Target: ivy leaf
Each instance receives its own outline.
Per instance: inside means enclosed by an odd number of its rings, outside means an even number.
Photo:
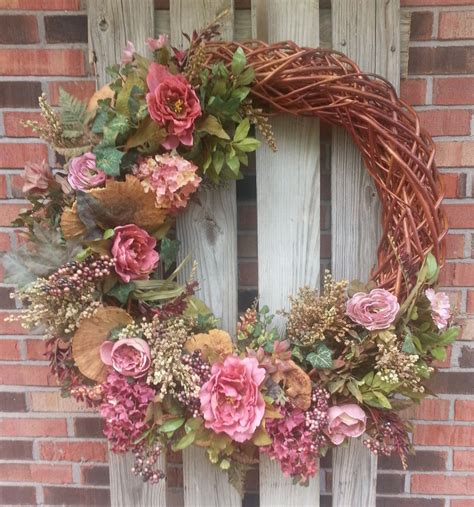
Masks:
[[[239,47],[235,52],[232,59],[231,69],[234,76],[239,76],[245,68],[247,61],[245,54],[242,48]]]
[[[180,240],[171,240],[168,238],[164,238],[161,243],[160,254],[161,261],[162,261],[166,270],[170,269],[169,268],[176,260],[180,245]]]
[[[418,352],[413,341],[411,334],[407,334],[405,337],[402,348],[402,352],[404,352],[408,354],[418,354]]]
[[[198,126],[197,130],[200,132],[204,132],[215,136],[221,139],[230,140],[229,135],[225,131],[219,121],[216,117],[212,115],[208,115],[200,125]]]
[[[112,120],[105,125],[103,129],[104,135],[103,145],[114,146],[118,135],[126,133],[129,129],[129,122],[127,117],[121,114],[117,114]]]
[[[319,343],[315,351],[310,353],[306,356],[306,360],[310,363],[313,368],[320,369],[327,369],[332,367],[333,363],[332,356],[332,351],[323,343]]]
[[[94,148],[94,153],[96,156],[96,165],[105,172],[108,176],[120,176],[120,163],[125,152],[120,151],[114,147],[102,147],[99,145]]]
[[[125,304],[128,300],[131,293],[135,288],[135,284],[131,282],[129,283],[118,283],[109,290],[107,294],[116,298],[121,304]]]

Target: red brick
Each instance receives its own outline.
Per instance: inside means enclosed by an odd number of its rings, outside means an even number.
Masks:
[[[451,499],[450,502],[450,507],[474,507],[474,500],[464,499]]]
[[[474,285],[474,263],[450,263],[445,266],[441,272],[440,281],[441,285],[460,286],[467,286]]]
[[[0,466],[0,475],[4,481],[38,482],[45,483],[65,484],[72,482],[72,467],[69,465],[58,465],[36,464],[2,463]]]
[[[57,385],[56,378],[50,371],[49,366],[43,365],[8,365],[2,365],[0,372],[0,384],[11,385],[53,386]]]
[[[23,191],[24,179],[22,174],[11,174],[10,177],[10,181],[11,193],[13,198],[22,199],[25,197]]]
[[[46,144],[34,143],[0,143],[0,167],[7,168],[23,168],[27,162],[33,161],[40,162],[47,159],[47,148]]]
[[[36,391],[29,393],[30,401],[30,410],[36,412],[81,412],[93,411],[93,408],[87,409],[83,403],[76,402],[73,397],[63,397],[59,390],[58,390],[44,392]]]
[[[33,440],[0,440],[0,459],[5,460],[12,460],[16,461],[27,460],[33,460]]]
[[[464,235],[458,234],[448,234],[446,239],[447,257],[449,259],[457,259],[465,257],[464,252]]]
[[[0,233],[0,252],[4,252],[8,251],[11,247],[11,243],[10,236],[8,233]]]
[[[467,293],[467,307],[466,309],[468,314],[474,314],[474,291],[470,290],[468,290]]]
[[[0,32],[0,44],[9,44],[13,45],[18,44],[31,44],[39,42],[38,28],[36,16],[26,15],[0,15],[0,25],[2,29]]]
[[[473,204],[451,204],[447,203],[444,208],[446,212],[448,219],[449,229],[469,228],[474,228],[474,221]]]
[[[409,74],[424,74],[428,75],[439,74],[447,75],[452,74],[470,74],[474,72],[474,47],[470,46],[437,46],[435,47],[411,47],[409,50],[409,66],[408,70]]]
[[[44,19],[46,40],[48,44],[55,43],[88,43],[87,24],[87,16],[83,15],[55,15],[53,16],[46,16]]]
[[[411,16],[410,40],[428,40],[432,38],[433,16],[434,18],[433,12],[429,11],[422,12],[413,12]]]
[[[474,141],[467,141],[461,142],[451,141],[443,142],[441,141],[436,143],[436,162],[439,167],[451,167],[474,166]]]
[[[0,203],[0,226],[10,226],[13,220],[15,220],[20,212],[26,209],[29,206],[25,204],[6,204]]]
[[[20,360],[20,353],[17,340],[0,340],[0,360]]]
[[[0,74],[8,76],[52,76],[56,75],[61,76],[81,76],[85,75],[85,55],[83,50],[79,49],[0,49]]]
[[[76,488],[52,486],[47,486],[43,488],[44,494],[45,504],[50,505],[71,505],[71,499],[74,499],[74,504],[82,506],[106,506],[110,505],[110,494],[108,489],[102,488],[87,488],[81,487]]]
[[[439,20],[439,39],[443,40],[464,39],[474,39],[474,11],[455,11],[453,12],[441,12]]]
[[[454,451],[453,458],[454,470],[467,471],[474,471],[474,451]]]
[[[9,436],[31,436],[42,437],[67,436],[67,427],[65,419],[36,419],[32,418],[24,419],[20,419],[12,417],[0,419],[0,436],[8,437]]]
[[[84,101],[88,101],[96,89],[95,82],[93,81],[56,81],[48,83],[49,95],[52,105],[58,105],[59,101],[59,91],[61,87],[68,93]]]
[[[426,90],[427,84],[425,79],[406,79],[401,81],[400,92],[401,99],[411,105],[422,105],[426,103]]]
[[[80,10],[80,0],[0,0],[0,9],[25,10],[39,10],[37,11],[45,10],[49,11],[58,10]]]
[[[0,486],[0,499],[4,505],[36,505],[36,488],[22,485],[20,486]]]
[[[257,262],[247,262],[239,264],[239,284],[247,286],[252,286],[257,285],[258,281],[258,267]]]
[[[6,176],[4,175],[0,175],[0,199],[4,199],[7,197],[7,193]]]
[[[255,205],[240,205],[238,208],[238,217],[239,229],[244,230],[255,230],[257,226],[257,214]]]
[[[5,319],[11,316],[11,312],[7,311],[0,311],[0,328],[5,335],[9,335],[26,334],[26,332],[17,320],[12,322]]]
[[[109,466],[99,466],[95,465],[93,466],[89,465],[87,466],[81,466],[81,484],[92,485],[109,485]]]
[[[466,110],[456,109],[445,109],[441,110],[419,111],[418,114],[422,124],[432,136],[445,136],[468,135],[470,134],[470,128],[471,112]]]
[[[8,392],[0,391],[0,406],[3,412],[26,412],[27,410],[25,393],[12,392]]]
[[[414,412],[413,419],[424,420],[444,420],[448,418],[449,414],[449,400],[433,399],[424,399],[419,406],[414,407]]]
[[[26,341],[27,351],[27,359],[34,360],[46,360],[45,354],[46,348],[44,339],[29,339]]]
[[[253,258],[257,256],[257,238],[256,234],[248,235],[238,235],[238,256],[244,258]]]
[[[455,400],[455,419],[465,421],[474,421],[474,400]]]
[[[40,442],[40,455],[41,459],[49,461],[76,461],[74,462],[94,461],[105,462],[107,459],[107,447],[105,443],[99,442],[72,442],[68,441],[64,442],[48,442]]]
[[[433,85],[433,100],[434,104],[448,105],[465,104],[470,104],[474,103],[474,77],[450,77],[448,78],[435,78]]]
[[[474,475],[470,476],[446,476],[439,474],[415,474],[412,476],[411,487],[411,493],[439,494],[468,495],[474,490]]]
[[[5,132],[6,136],[13,137],[39,137],[31,128],[23,126],[22,122],[27,120],[36,121],[41,120],[41,114],[37,112],[10,112],[6,111],[4,114],[4,124]]]
[[[457,318],[456,321],[461,328],[461,332],[457,339],[459,341],[465,340],[468,341],[472,341],[474,338],[474,318],[467,318],[463,319]]]
[[[467,5],[472,5],[472,0],[401,0],[400,5],[403,6],[446,6]]]
[[[450,198],[454,198],[465,197],[466,193],[466,175],[462,173],[444,173],[440,175],[445,187],[445,197]]]
[[[417,445],[431,445],[435,446],[439,445],[444,446],[474,446],[474,426],[453,426],[437,424],[431,424],[429,425],[417,424],[414,434],[414,443]]]

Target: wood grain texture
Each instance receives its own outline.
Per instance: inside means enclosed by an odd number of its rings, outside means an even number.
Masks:
[[[105,70],[108,66],[118,63],[127,40],[132,40],[138,52],[145,53],[145,39],[154,34],[153,13],[153,0],[104,0],[102,1],[88,1],[89,54],[94,56],[97,83],[100,87],[109,81]],[[122,455],[116,455],[109,451],[111,503],[112,507],[128,507],[132,505],[138,507],[159,506],[166,507],[166,489],[164,481],[154,486],[146,484],[132,475],[133,458],[132,454]],[[158,463],[159,468],[165,469],[166,461],[163,456]]]
[[[263,143],[257,154],[257,190],[259,289],[260,303],[268,305],[274,310],[288,308],[288,296],[304,285],[318,286],[320,266],[320,191],[319,122],[313,119],[303,118],[278,117],[272,119],[279,152],[274,153]],[[301,0],[297,2],[288,2],[284,0],[259,1],[253,0],[252,5],[252,22],[255,38],[262,38],[271,42],[290,39],[300,44],[317,47],[319,43],[319,5],[317,0]],[[314,477],[307,488],[293,485],[292,480],[284,477],[278,464],[261,455],[260,472],[260,507],[290,506],[319,506],[319,476]],[[283,327],[284,323],[280,318],[276,325]]]
[[[331,162],[332,180],[332,233],[333,249],[332,270],[335,278],[368,280],[372,268],[376,260],[376,250],[380,233],[380,207],[374,186],[366,173],[360,154],[347,133],[335,128],[333,135]],[[356,61],[362,70],[383,75],[398,87],[400,71],[400,36],[398,0],[332,0],[333,48],[343,52]],[[375,507],[375,499],[377,464],[376,456],[366,449],[361,440],[351,441],[347,448],[334,450],[333,463],[333,507]]]
[[[95,70],[97,86],[101,87],[110,80],[106,73],[106,67],[120,62],[122,51],[128,40],[134,43],[136,50],[142,54],[148,53],[145,43],[145,38],[153,36],[154,32],[153,0],[90,0],[88,4],[88,26],[89,48],[89,60]]]
[[[235,182],[225,188],[213,189],[200,189],[198,196],[200,203],[192,203],[183,216],[179,218],[177,226],[178,237],[182,244],[181,250],[185,256],[188,252],[198,262],[198,279],[200,283],[199,295],[221,320],[223,329],[235,331],[237,319],[237,216]],[[227,476],[209,462],[204,450],[192,447],[183,452],[184,501],[186,507],[240,507],[241,499],[235,489],[228,483]],[[172,43],[180,45],[183,41],[182,32],[189,33],[207,25],[225,9],[229,9],[229,14],[225,19],[222,33],[225,38],[233,39],[233,0],[172,0],[170,4],[170,30]]]

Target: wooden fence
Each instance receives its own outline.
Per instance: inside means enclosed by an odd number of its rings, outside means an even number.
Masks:
[[[154,11],[154,0],[89,0],[88,10],[90,55],[96,69],[98,86],[106,83],[105,67],[118,61],[127,40],[133,41],[138,51],[146,53],[145,37],[168,32],[174,45],[182,44],[182,34],[203,26],[225,9],[231,10],[224,27],[223,37],[239,39],[257,38],[271,42],[291,39],[301,45],[331,47],[352,57],[363,70],[383,75],[398,87],[400,72],[400,17],[398,0],[326,0],[320,7],[319,0],[252,0],[250,8],[236,9],[233,0],[172,0],[159,3],[160,10]],[[279,117],[272,119],[279,149],[275,155],[264,144],[257,153],[258,279],[260,301],[275,310],[287,306],[287,296],[306,284],[318,286],[320,278],[320,165],[319,120],[302,118]],[[199,266],[200,295],[222,320],[223,327],[234,333],[237,320],[237,214],[235,183],[216,191],[200,190],[200,204],[194,204],[179,221],[177,231],[184,252],[192,254]],[[378,234],[378,205],[375,191],[364,170],[360,155],[345,132],[335,130],[332,137],[331,160],[332,196],[332,269],[336,278],[366,279],[374,259]],[[339,507],[370,507],[375,505],[375,492],[377,461],[358,440],[333,453],[333,505]],[[228,483],[226,476],[210,464],[201,449],[190,448],[183,453],[184,507],[238,507],[242,500]],[[295,486],[280,473],[279,466],[262,456],[260,467],[260,506],[319,506],[319,477],[315,477],[307,488]],[[112,506],[167,506],[166,485],[149,486],[130,475],[131,456],[120,457],[112,455],[110,461]]]

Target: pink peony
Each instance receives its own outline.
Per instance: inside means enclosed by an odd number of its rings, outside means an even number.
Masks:
[[[442,292],[436,292],[430,288],[425,291],[426,296],[430,302],[431,312],[432,318],[439,330],[447,328],[447,326],[451,317],[451,308],[449,298],[446,293]]]
[[[395,318],[400,308],[397,298],[385,289],[374,289],[368,294],[360,292],[355,294],[346,302],[346,312],[350,319],[371,331],[376,330],[384,329],[388,328]]]
[[[162,144],[167,149],[175,149],[180,142],[185,145],[192,146],[193,138],[194,122],[201,114],[201,108],[198,97],[183,75],[172,75],[166,67],[155,63],[151,63],[148,70],[147,81],[149,92],[146,96],[149,112],[152,119],[166,128],[169,135]]]
[[[265,370],[259,367],[258,361],[254,358],[247,358],[241,359],[235,355],[229,355],[223,363],[215,363],[212,367],[210,379],[202,387],[200,393],[201,411],[205,420],[205,426],[218,433],[225,433],[237,442],[243,442],[249,440],[262,420],[265,410],[265,403],[259,388],[265,377]]]
[[[168,44],[169,37],[165,34],[160,34],[158,38],[159,39],[150,38],[150,37],[145,40],[146,44],[150,49],[150,50],[154,51],[162,48]]]
[[[111,251],[115,260],[115,268],[116,272],[123,281],[127,283],[134,279],[146,279],[153,270],[157,267],[159,260],[159,254],[155,250],[156,244],[156,240],[144,230],[133,224],[115,227],[115,233]]]
[[[45,160],[41,164],[27,163],[24,169],[23,176],[24,182],[22,190],[25,194],[30,192],[37,193],[43,193],[48,189],[53,180],[53,174]]]
[[[357,404],[346,404],[344,405],[330,407],[328,411],[328,420],[327,433],[330,439],[335,445],[340,445],[347,437],[357,438],[365,432],[366,424],[366,414]]]
[[[162,156],[158,155],[144,159],[134,168],[134,175],[140,179],[146,191],[152,190],[156,195],[156,205],[161,208],[169,209],[170,213],[175,214],[185,209],[188,203],[190,197],[197,189],[202,179],[196,173],[198,169],[195,165],[179,156],[166,154]]]
[[[121,339],[115,342],[109,341],[105,341],[100,348],[100,355],[104,364],[111,366],[119,373],[125,376],[136,378],[143,377],[150,367],[151,358],[149,346],[143,339],[137,338],[131,338],[127,339]]]
[[[107,177],[104,171],[96,167],[96,157],[92,152],[87,152],[80,156],[71,159],[68,170],[68,182],[74,190],[86,190],[101,186],[105,183]]]
[[[124,64],[131,63],[133,60],[133,56],[136,51],[134,45],[131,41],[127,41],[127,43],[125,47],[122,52],[121,63]]]

